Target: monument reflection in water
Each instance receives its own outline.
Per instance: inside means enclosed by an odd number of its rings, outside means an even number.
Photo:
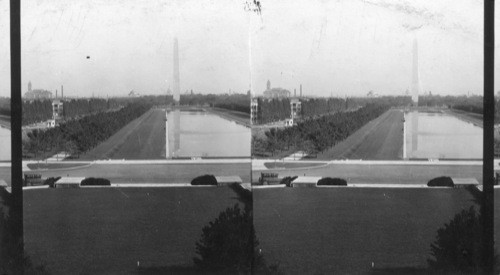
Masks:
[[[11,132],[10,130],[6,128],[0,127],[0,142],[3,146],[0,146],[0,161],[6,161],[11,160],[11,145],[10,147],[11,141]]]
[[[167,158],[172,158],[179,157],[180,145],[180,109],[174,109],[174,110],[166,112],[166,123],[165,127],[166,131],[166,154]],[[172,123],[169,123],[169,113],[171,114],[170,118],[171,118]],[[168,126],[171,125],[171,127]]]
[[[412,111],[405,114],[405,118],[406,140],[405,144],[406,148],[406,158],[443,159],[482,159],[483,132],[481,128],[469,122],[463,121],[452,115],[439,112],[424,112]]]
[[[167,158],[190,157],[250,157],[251,132],[250,128],[240,125],[235,122],[222,118],[217,115],[202,110],[190,111],[185,111],[177,109],[167,111],[166,138],[167,142],[166,146]]]

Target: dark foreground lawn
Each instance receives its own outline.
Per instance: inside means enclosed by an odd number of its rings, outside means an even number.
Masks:
[[[372,189],[351,188],[311,189],[279,188],[279,189],[254,189],[254,219],[257,236],[260,241],[263,254],[269,262],[280,262],[281,269],[288,274],[364,274],[370,271],[373,262],[376,268],[413,268],[426,267],[430,251],[430,245],[435,239],[438,229],[451,220],[455,214],[472,205],[471,196],[467,191],[459,189]]]
[[[494,224],[495,232],[494,230],[495,245],[497,252],[500,253],[500,189],[495,189],[494,192]]]
[[[228,188],[201,187],[197,188],[121,188],[28,190],[24,192],[24,209],[25,249],[36,263],[45,262],[50,272],[54,274],[121,274],[135,272],[138,260],[141,266],[156,266],[192,264],[192,259],[195,255],[195,242],[200,239],[202,227],[217,217],[219,213],[237,202],[236,195]]]

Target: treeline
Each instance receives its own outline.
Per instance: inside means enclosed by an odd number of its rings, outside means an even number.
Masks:
[[[452,96],[446,95],[448,96],[432,95],[420,95],[419,98],[419,106],[428,106],[432,107],[437,106],[446,106],[452,108],[455,106],[463,105],[464,106],[482,106],[483,102],[483,96],[472,96],[468,97],[464,95],[465,96]]]
[[[318,98],[316,99],[310,99],[306,101],[302,101],[301,106],[302,111],[301,115],[304,117],[311,117],[330,113],[347,110],[348,106],[348,100],[340,98]]]
[[[180,97],[180,105],[197,106],[206,106],[222,108],[246,113],[250,113],[250,94],[219,94],[221,95],[209,94],[206,95],[202,94],[182,94]]]
[[[76,117],[89,114],[108,111],[109,110],[118,109],[121,105],[114,99],[105,100],[107,99],[100,99],[92,98],[90,99],[74,99],[67,101],[65,101],[63,106],[64,116],[69,117]]]
[[[354,132],[370,121],[378,117],[391,107],[386,104],[378,104],[370,103],[363,107],[351,112],[339,112],[331,115],[327,115],[316,118],[307,119],[292,127],[280,129],[272,129],[265,132],[266,138],[254,137],[252,147],[253,155],[258,156],[266,156],[270,153],[273,154],[288,151],[303,151],[310,155],[313,155],[323,151],[335,145],[349,136]]]
[[[257,98],[258,106],[258,111],[257,124],[263,124],[267,123],[286,119],[290,118],[291,114],[290,103],[290,99],[286,98],[278,99],[270,99],[270,100],[262,98]]]
[[[63,113],[66,118],[72,118],[79,117],[95,113],[116,109],[123,105],[122,100],[116,99],[110,99],[90,98],[88,99],[68,99],[63,101]],[[52,118],[52,99],[43,99],[41,100],[32,100],[23,102],[22,111],[22,124],[27,125],[45,121]]]
[[[86,116],[80,119],[68,121],[57,127],[44,130],[34,130],[28,134],[29,140],[23,143],[23,155],[26,157],[44,157],[64,150],[72,156],[79,156],[80,154],[88,151],[107,139],[131,121],[139,117],[152,107],[143,101],[129,104],[123,108],[116,111],[102,112]]]
[[[384,96],[375,98],[369,97],[330,98],[300,98],[301,106],[301,117],[305,119],[346,111],[352,111],[362,107],[368,104],[374,104],[398,107],[406,106],[411,104],[411,97],[407,96]],[[290,98],[272,99],[258,98],[258,113],[257,124],[263,124],[290,118],[291,113],[290,106]]]
[[[482,103],[479,107],[479,105],[456,105],[452,106],[452,108],[468,112],[470,112],[483,115],[483,108]]]

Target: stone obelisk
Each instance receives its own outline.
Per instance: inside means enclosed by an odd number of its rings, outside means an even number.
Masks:
[[[178,106],[180,101],[180,86],[179,65],[178,44],[178,39],[174,37],[174,44],[173,69],[173,82],[174,80],[173,87],[173,98],[175,106]]]
[[[414,106],[418,106],[418,99],[420,87],[419,83],[418,52],[418,46],[416,36],[413,41],[413,63],[412,82],[411,91],[412,99]]]

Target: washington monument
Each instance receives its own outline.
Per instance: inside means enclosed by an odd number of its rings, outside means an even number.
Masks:
[[[419,83],[419,79],[418,58],[418,46],[416,36],[413,41],[413,64],[412,83],[411,90],[412,100],[414,104],[414,106],[418,106],[418,99],[420,87]]]
[[[173,81],[174,79],[173,88],[173,98],[175,106],[179,105],[180,99],[180,87],[179,66],[178,46],[178,42],[177,38],[174,38],[174,47],[173,74]]]

